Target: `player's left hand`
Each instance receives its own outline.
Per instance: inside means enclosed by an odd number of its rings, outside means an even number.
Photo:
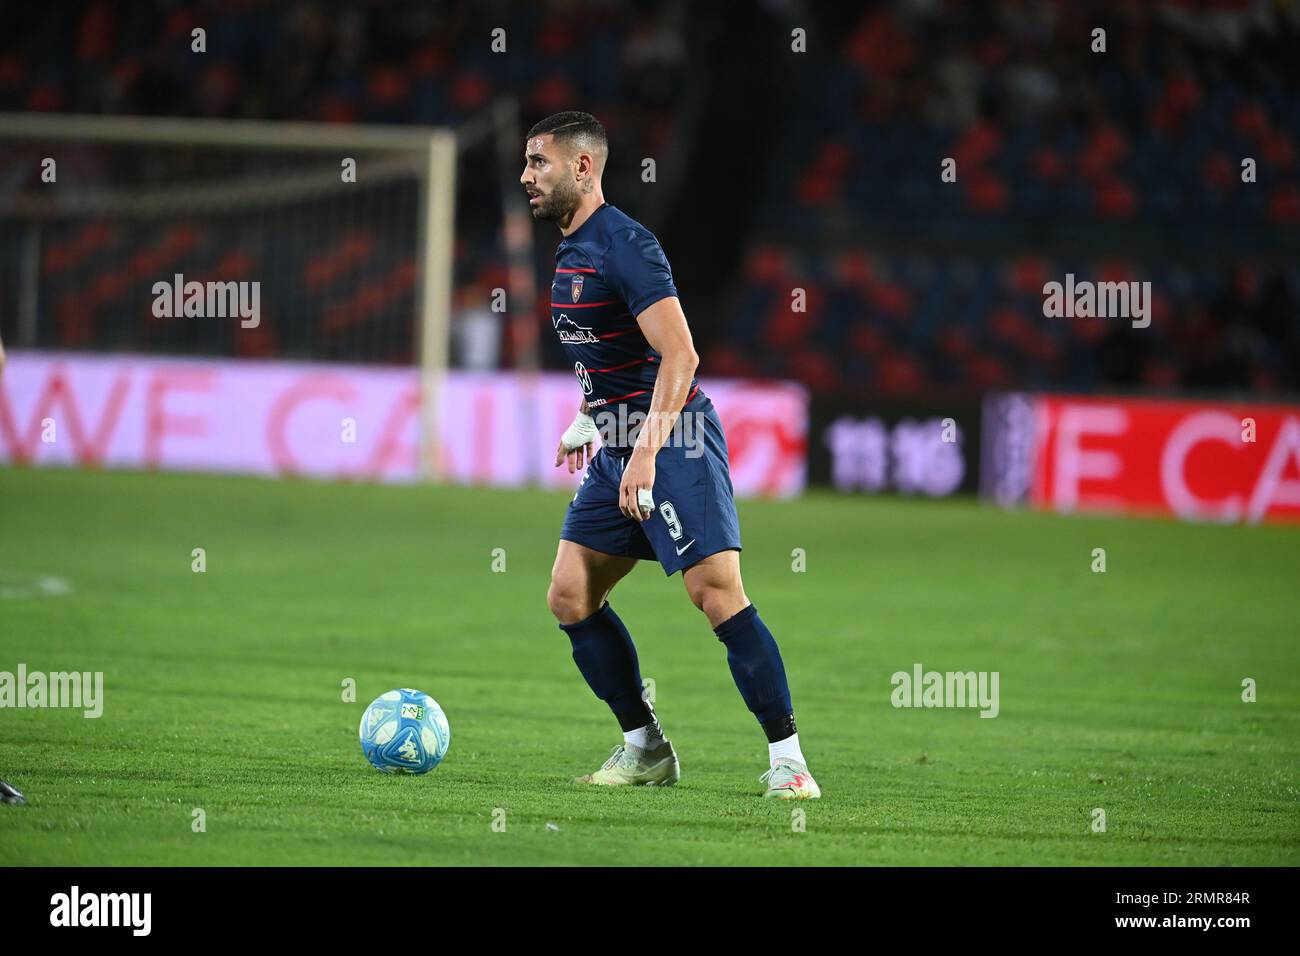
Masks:
[[[627,516],[639,522],[645,521],[651,511],[643,511],[638,503],[638,491],[652,492],[655,475],[655,464],[653,455],[638,447],[630,457],[623,471],[619,495],[620,510]]]

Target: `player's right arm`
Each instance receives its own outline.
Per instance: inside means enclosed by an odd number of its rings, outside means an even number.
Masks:
[[[568,469],[571,474],[584,468],[584,457],[589,462],[591,457],[591,446],[597,432],[588,404],[584,398],[575,420],[564,433],[556,452],[555,467],[559,466],[563,461],[568,460]]]

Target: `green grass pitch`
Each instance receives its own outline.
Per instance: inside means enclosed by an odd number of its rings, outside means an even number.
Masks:
[[[642,565],[616,589],[612,602],[637,639],[643,674],[655,680],[659,713],[682,758],[683,782],[673,789],[593,790],[568,782],[597,766],[620,738],[616,724],[583,683],[544,601],[566,494],[461,488],[390,487],[200,476],[0,469],[0,671],[104,671],[104,715],[96,721],[71,710],[0,709],[0,774],[28,794],[27,807],[0,806],[0,865],[253,864],[947,864],[1300,865],[1300,535],[1295,528],[1249,528],[999,512],[971,503],[810,496],[794,502],[740,502],[747,592],[779,640],[790,677],[802,741],[825,798],[793,806],[758,798],[766,743],[731,682],[724,651],[676,578]],[[383,777],[364,763],[356,737],[360,713],[375,695],[409,685],[433,694],[447,711],[454,735],[447,761],[428,777]],[[890,675],[920,662],[927,670],[998,671],[1001,713],[891,707]],[[67,594],[23,594],[35,576],[64,578]],[[206,549],[206,573],[191,571],[192,548]],[[1092,573],[1093,548],[1105,548],[1107,572]],[[1241,700],[1245,677],[1257,681],[1257,702]],[[1106,811],[1106,833],[1092,833],[1094,807]],[[806,549],[806,572],[792,572],[793,549]],[[356,680],[356,702],[343,702],[343,679]],[[504,548],[505,572],[492,571],[494,548]],[[204,810],[205,832],[193,831],[194,809]]]

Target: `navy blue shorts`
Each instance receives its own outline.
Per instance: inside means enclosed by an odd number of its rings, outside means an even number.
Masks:
[[[689,448],[671,438],[655,457],[654,510],[641,524],[623,514],[619,506],[619,490],[627,458],[614,457],[603,447],[590,459],[578,490],[567,510],[560,537],[602,553],[658,561],[669,576],[712,554],[742,547],[730,476],[725,435],[711,400],[701,394],[687,404],[684,411],[693,413],[694,431],[682,430],[682,435],[692,435],[695,447]]]

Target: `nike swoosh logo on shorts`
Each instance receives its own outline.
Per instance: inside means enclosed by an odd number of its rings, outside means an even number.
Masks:
[[[695,539],[692,539],[688,544],[676,550],[677,555],[681,555],[695,543]]]

